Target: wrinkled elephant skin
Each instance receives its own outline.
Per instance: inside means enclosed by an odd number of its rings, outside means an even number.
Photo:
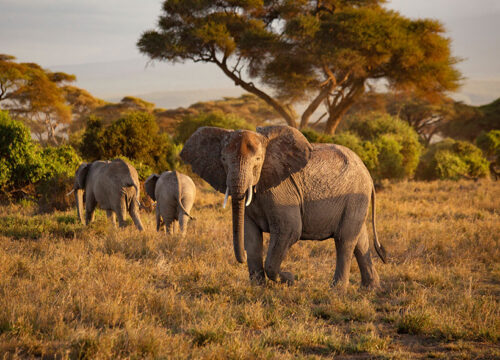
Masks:
[[[119,226],[122,227],[126,225],[125,219],[127,210],[139,231],[144,229],[139,214],[139,204],[140,192],[138,176],[136,169],[122,159],[116,159],[111,161],[95,161],[91,163],[84,163],[80,165],[75,174],[75,181],[74,186],[78,215],[82,223],[88,224],[94,219],[94,212],[97,205],[107,212],[108,219],[115,225],[117,215]],[[83,209],[83,192],[85,192],[85,216]]]
[[[193,170],[217,190],[232,196],[233,226],[233,240],[236,259],[240,262],[247,262],[250,278],[259,283],[264,281],[266,276],[271,280],[293,283],[294,275],[281,270],[281,264],[289,248],[299,240],[316,240],[335,239],[337,259],[333,284],[342,291],[347,288],[351,261],[354,253],[361,272],[362,284],[367,287],[378,287],[379,278],[372,262],[367,231],[365,223],[371,198],[373,211],[375,204],[375,192],[370,174],[358,156],[350,150],[342,146],[331,144],[310,144],[298,130],[287,126],[258,127],[256,132],[244,130],[234,131],[211,127],[200,128],[189,138],[180,154],[183,160],[191,164]],[[270,233],[270,240],[265,261],[263,261],[263,232]],[[379,242],[375,232],[375,250],[385,262],[385,250]],[[375,210],[371,221],[375,231]]]

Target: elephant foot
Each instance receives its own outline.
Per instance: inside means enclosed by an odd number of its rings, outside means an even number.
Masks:
[[[266,279],[264,271],[262,270],[263,271],[254,272],[250,273],[250,280],[253,285],[263,285],[266,283]]]
[[[289,272],[281,272],[279,273],[280,277],[280,282],[283,283],[284,283],[290,286],[294,284],[295,278],[293,274]]]
[[[361,286],[362,289],[371,290],[375,290],[380,288],[380,283],[378,279],[374,279],[370,281],[362,281]]]
[[[371,268],[366,271],[362,271],[361,274],[361,286],[362,288],[371,289],[375,289],[380,288],[380,282],[378,274],[374,268]]]
[[[346,293],[348,285],[347,281],[343,281],[337,280],[336,281],[335,278],[331,284],[332,291],[333,290],[341,294],[342,294]]]

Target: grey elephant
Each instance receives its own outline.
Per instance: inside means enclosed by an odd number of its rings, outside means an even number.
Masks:
[[[88,224],[93,221],[95,208],[98,205],[107,212],[108,219],[116,226],[116,215],[117,215],[120,228],[125,226],[126,211],[128,211],[134,223],[139,230],[143,230],[143,226],[139,214],[139,204],[140,192],[138,176],[136,169],[122,159],[116,159],[111,161],[95,161],[91,163],[82,163],[77,170],[75,174],[74,189],[78,215],[82,223]],[[83,210],[83,194],[85,190],[85,218]]]
[[[190,177],[176,171],[164,171],[161,175],[151,174],[145,182],[145,188],[147,193],[153,201],[157,201],[156,210],[156,218],[157,232],[162,228],[162,218],[168,233],[170,234],[174,233],[174,229],[177,221],[182,235],[185,235],[189,219],[192,219],[190,212],[194,203],[196,195],[196,186]]]
[[[298,130],[287,126],[258,127],[256,132],[245,130],[234,131],[211,127],[200,127],[187,141],[180,155],[182,159],[191,165],[193,170],[217,190],[225,194],[224,204],[230,194],[232,199],[233,244],[237,261],[242,263],[246,260],[251,280],[260,283],[265,282],[265,276],[274,281],[293,283],[295,275],[281,270],[281,264],[289,248],[299,240],[323,240],[334,237],[337,259],[333,284],[343,292],[348,284],[351,261],[354,253],[360,269],[363,287],[378,287],[379,278],[371,259],[367,229],[365,223],[369,209],[370,197],[372,201],[372,223],[375,236],[374,247],[384,263],[387,256],[375,233],[375,193],[371,176],[361,160],[354,152],[342,146],[331,144],[310,144]],[[271,233],[266,259],[263,263],[263,232]]]

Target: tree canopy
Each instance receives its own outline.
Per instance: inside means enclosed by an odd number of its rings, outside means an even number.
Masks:
[[[176,150],[173,143],[166,133],[161,133],[159,128],[153,115],[146,112],[130,112],[123,115],[118,119],[107,125],[99,118],[95,116],[91,116],[88,121],[86,129],[82,137],[82,142],[80,146],[80,150],[84,158],[91,161],[95,160],[110,159],[121,156],[124,156],[137,163],[142,163],[157,171],[163,171],[173,167],[171,156]]]
[[[54,72],[44,69],[36,63],[17,63],[14,56],[6,55],[0,55],[0,108],[7,109],[15,117],[23,119],[40,141],[55,144],[59,143],[58,133],[61,129],[60,125],[67,124],[71,121],[71,107],[67,104],[64,92],[62,88],[66,83],[76,80],[76,76],[60,72]]]
[[[457,87],[460,75],[454,67],[457,60],[451,56],[449,40],[443,36],[444,28],[437,20],[411,20],[383,7],[383,0],[335,0],[313,1],[299,0],[277,1],[255,0],[165,0],[157,29],[144,32],[138,42],[139,50],[154,60],[177,62],[191,61],[213,63],[238,85],[267,102],[290,126],[306,128],[313,113],[324,103],[326,120],[325,132],[333,133],[347,110],[363,93],[369,82],[382,79],[393,89],[413,90],[430,98]],[[306,102],[306,107],[300,118],[300,122],[293,106],[296,102]]]

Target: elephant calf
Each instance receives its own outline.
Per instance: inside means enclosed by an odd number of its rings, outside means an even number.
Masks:
[[[157,232],[162,226],[161,218],[166,226],[166,231],[170,234],[174,232],[174,226],[176,219],[179,223],[181,234],[185,235],[188,221],[193,218],[189,213],[193,205],[196,194],[196,187],[192,180],[189,176],[173,171],[165,171],[161,175],[153,174],[145,181],[145,188],[148,195],[155,201],[157,201],[156,212],[156,218]]]
[[[74,188],[78,215],[82,223],[89,224],[93,219],[96,205],[98,205],[107,212],[108,219],[112,221],[113,225],[116,225],[115,217],[117,214],[120,228],[126,225],[125,220],[127,210],[128,211],[138,229],[143,231],[143,226],[139,214],[139,201],[140,195],[138,175],[136,169],[122,159],[117,159],[110,161],[95,161],[91,163],[84,163],[80,165],[75,174]],[[83,193],[85,190],[85,219],[83,213]]]

